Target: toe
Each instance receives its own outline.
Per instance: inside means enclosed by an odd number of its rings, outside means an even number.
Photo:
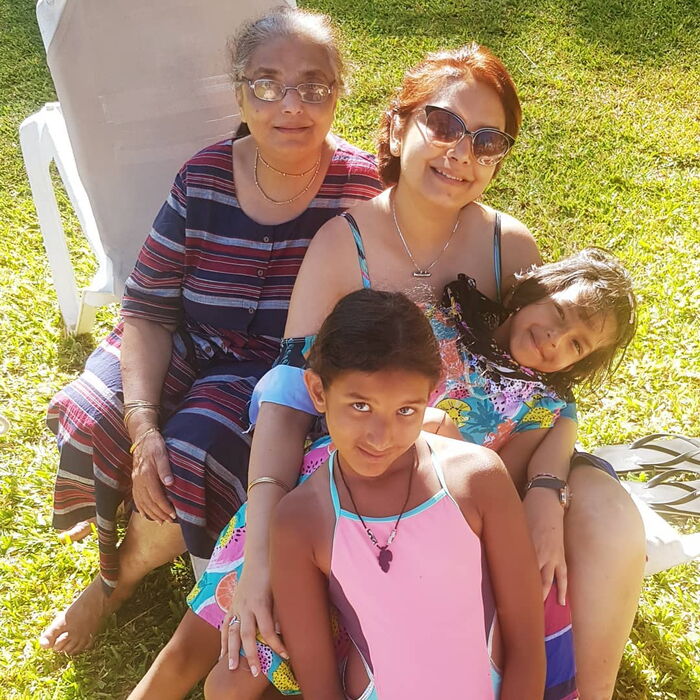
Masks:
[[[42,648],[47,649],[53,648],[58,638],[65,630],[65,619],[63,613],[55,618],[52,622],[42,633],[39,639],[39,643]]]
[[[54,651],[59,652],[63,652],[65,649],[71,642],[69,633],[67,631],[63,631],[62,633],[58,635],[54,642],[53,647]]]

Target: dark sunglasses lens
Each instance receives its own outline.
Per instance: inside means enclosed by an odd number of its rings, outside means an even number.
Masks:
[[[510,147],[510,143],[504,134],[498,131],[489,129],[483,129],[477,131],[473,136],[473,151],[475,159],[482,165],[495,165],[503,159],[507,153]]]
[[[298,85],[298,90],[300,98],[303,102],[312,103],[322,103],[330,96],[330,87],[324,84],[310,83]]]
[[[437,143],[449,144],[454,143],[460,139],[464,134],[464,128],[457,118],[449,112],[444,110],[435,110],[426,115],[426,126],[430,139]]]

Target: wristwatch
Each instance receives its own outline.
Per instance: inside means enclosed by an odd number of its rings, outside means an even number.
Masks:
[[[551,489],[557,492],[560,505],[566,510],[570,505],[572,494],[567,482],[551,474],[538,474],[528,481],[526,488],[526,492],[533,488],[541,487]]]

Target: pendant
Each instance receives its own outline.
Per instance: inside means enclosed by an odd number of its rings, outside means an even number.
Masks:
[[[383,572],[388,572],[393,556],[392,552],[388,548],[388,544],[380,549],[379,553],[378,558],[379,565]]]
[[[432,273],[427,270],[417,270],[412,273],[413,277],[420,278],[426,278],[431,277]]]

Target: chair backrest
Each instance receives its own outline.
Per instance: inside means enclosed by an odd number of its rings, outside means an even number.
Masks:
[[[243,20],[282,3],[278,0],[38,0],[37,13],[47,50],[47,58],[83,185],[89,197],[105,253],[113,261],[115,293],[119,294],[178,169],[197,150],[231,134],[238,124],[236,99],[228,75],[226,41]]]

